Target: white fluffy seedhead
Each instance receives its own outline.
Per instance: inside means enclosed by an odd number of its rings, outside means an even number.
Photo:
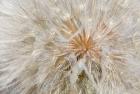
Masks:
[[[0,0],[0,94],[139,94],[140,92],[140,6],[140,0]]]

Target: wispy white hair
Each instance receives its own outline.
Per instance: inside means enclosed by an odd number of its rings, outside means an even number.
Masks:
[[[0,0],[0,94],[140,94],[140,0]]]

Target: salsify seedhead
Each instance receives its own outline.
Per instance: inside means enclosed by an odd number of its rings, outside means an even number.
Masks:
[[[140,6],[139,8],[140,2],[139,0],[1,0],[0,3],[0,94],[139,94],[140,92]]]

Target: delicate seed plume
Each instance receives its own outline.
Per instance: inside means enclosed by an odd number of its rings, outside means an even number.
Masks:
[[[0,94],[140,94],[140,51],[140,1],[138,0],[0,0]]]

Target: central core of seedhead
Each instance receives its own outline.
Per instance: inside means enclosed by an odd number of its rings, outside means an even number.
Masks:
[[[93,40],[92,35],[91,36],[88,32],[87,34],[86,31],[83,31],[77,34],[77,35],[72,38],[69,44],[69,46],[72,52],[74,52],[76,56],[84,57],[82,56],[87,55],[95,59],[99,58],[100,56],[100,50],[97,46],[96,48],[96,44]]]

